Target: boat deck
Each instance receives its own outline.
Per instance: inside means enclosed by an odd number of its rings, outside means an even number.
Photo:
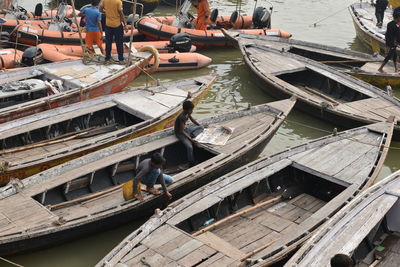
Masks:
[[[197,236],[194,240],[191,235],[173,226],[167,224],[157,230],[147,237],[135,248],[119,262],[132,266],[163,266],[174,265],[187,266],[238,266],[243,258],[249,253],[266,244],[271,243],[279,239],[281,235],[286,234],[293,230],[302,222],[323,206],[325,202],[310,195],[303,194],[289,201],[280,202],[268,208],[260,208],[253,212],[243,215],[221,225],[215,229]]]

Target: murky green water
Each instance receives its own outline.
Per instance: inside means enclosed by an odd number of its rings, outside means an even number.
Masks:
[[[356,39],[351,19],[346,8],[353,1],[343,0],[314,0],[310,1],[298,0],[271,1],[274,7],[272,22],[274,28],[280,28],[293,34],[294,38],[363,51],[362,44]],[[249,72],[243,63],[240,52],[231,48],[201,52],[213,59],[213,64],[207,68],[195,71],[184,71],[180,72],[155,74],[155,78],[162,80],[172,80],[213,73],[219,76],[207,97],[196,108],[196,116],[200,118],[229,110],[245,107],[250,103],[254,105],[272,101],[274,100],[257,87],[250,77]],[[53,248],[11,258],[10,259],[21,265],[43,267],[52,266],[92,266],[129,233],[142,224],[145,220],[140,220],[125,226]],[[298,145],[306,141],[323,136],[336,126],[311,117],[300,112],[293,111],[262,154],[265,155],[274,153],[294,145]],[[381,175],[383,177],[399,169],[400,165],[398,161],[400,150],[391,149]],[[210,0],[211,7],[219,7],[220,14],[229,14],[235,10],[236,3],[231,0]],[[251,15],[255,2],[251,0],[243,1],[242,9]],[[167,7],[160,7],[155,13],[164,15],[173,14],[176,9]],[[37,0],[20,0],[20,4],[32,10]],[[314,23],[335,13],[337,13],[313,27]],[[146,79],[142,77],[134,83],[143,83]],[[400,147],[400,144],[392,142],[392,146]]]

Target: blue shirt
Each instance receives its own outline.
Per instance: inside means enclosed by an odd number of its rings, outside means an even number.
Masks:
[[[96,7],[91,6],[82,10],[81,13],[85,15],[86,17],[86,32],[99,32],[100,30],[98,26],[98,21],[101,20],[102,17],[100,12],[98,8]]]

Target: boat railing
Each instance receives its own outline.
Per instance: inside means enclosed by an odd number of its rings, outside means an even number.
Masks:
[[[136,7],[139,6],[141,7],[140,18],[143,17],[144,5],[142,3],[138,3],[136,2]],[[129,3],[134,5],[135,3],[133,0],[121,0],[124,2]],[[135,14],[132,15],[135,16]]]

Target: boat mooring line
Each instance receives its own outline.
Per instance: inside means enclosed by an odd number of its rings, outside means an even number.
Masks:
[[[25,267],[22,265],[20,265],[16,263],[6,259],[2,257],[0,257],[0,260],[2,260],[12,265],[20,267]]]
[[[340,10],[333,13],[334,14],[329,15],[326,17],[316,22],[309,26],[313,26],[316,27],[318,23],[319,23],[331,17],[332,17],[337,14],[343,11],[348,8],[347,5],[346,7]]]

